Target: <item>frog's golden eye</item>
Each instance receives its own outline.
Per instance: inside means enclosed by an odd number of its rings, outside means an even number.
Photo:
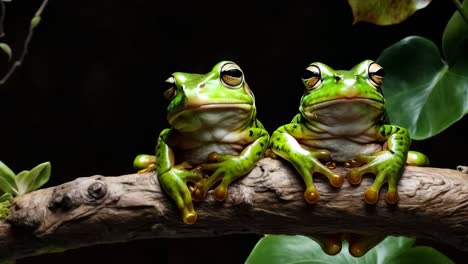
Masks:
[[[231,88],[239,88],[243,82],[243,74],[239,67],[236,64],[230,63],[224,65],[221,69],[220,77],[222,82],[228,87]]]
[[[175,80],[173,76],[171,76],[163,82],[163,86],[165,90],[163,94],[166,100],[171,100],[175,97],[177,89],[176,87]]]
[[[310,65],[310,66],[306,68],[302,74],[302,80],[307,89],[314,89],[320,86],[322,82],[321,72],[319,67],[315,65]]]
[[[384,70],[381,66],[376,63],[371,63],[368,68],[368,77],[371,82],[374,86],[378,87],[383,83],[384,77]]]

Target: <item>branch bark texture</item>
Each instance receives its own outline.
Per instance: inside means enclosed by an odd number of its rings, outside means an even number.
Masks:
[[[444,242],[461,250],[468,251],[468,175],[456,170],[432,168],[407,167],[399,184],[400,203],[391,207],[383,200],[385,191],[381,191],[380,201],[375,205],[366,205],[363,199],[363,192],[372,182],[372,177],[365,178],[359,187],[351,186],[346,182],[340,189],[332,188],[321,176],[314,179],[321,196],[318,204],[310,205],[305,202],[303,196],[304,187],[299,175],[283,161],[267,158],[260,161],[251,173],[230,187],[226,202],[216,202],[210,194],[205,201],[195,205],[199,218],[195,225],[187,225],[181,221],[177,208],[161,190],[155,173],[126,175],[115,177],[94,176],[82,178],[54,187],[34,192],[15,198],[8,221],[0,222],[0,259],[17,258],[97,244],[121,242],[139,239],[162,237],[182,238],[187,237],[205,237],[236,233],[285,234],[311,235],[321,233],[347,232],[412,236],[440,241],[441,236]],[[337,168],[345,176],[345,168]]]

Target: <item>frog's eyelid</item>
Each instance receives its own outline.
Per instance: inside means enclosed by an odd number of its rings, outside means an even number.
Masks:
[[[168,83],[175,84],[175,78],[172,76],[169,77],[163,82]]]

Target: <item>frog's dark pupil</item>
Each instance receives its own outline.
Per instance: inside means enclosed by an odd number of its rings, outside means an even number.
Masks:
[[[306,69],[306,70],[303,71],[302,75],[302,79],[306,80],[314,77],[319,78],[320,78],[320,73],[316,71],[311,71]]]
[[[163,90],[165,90],[169,89],[176,86],[175,85],[174,83],[165,81],[166,82],[163,82],[161,86],[162,86]]]
[[[221,73],[224,75],[225,75],[236,78],[241,78],[242,76],[242,72],[240,70],[236,69],[227,69],[229,70],[225,70]]]
[[[384,75],[384,70],[385,69],[381,68],[380,69],[373,73],[371,74],[376,75],[382,77],[384,77],[385,73]]]

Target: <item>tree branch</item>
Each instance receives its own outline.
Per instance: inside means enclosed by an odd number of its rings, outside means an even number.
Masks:
[[[16,198],[7,222],[0,222],[0,258],[17,258],[97,244],[121,242],[139,239],[162,237],[180,238],[185,237],[205,237],[236,233],[280,234],[296,234],[309,235],[345,231],[373,234],[405,235],[441,241],[459,249],[468,251],[468,175],[455,170],[432,168],[407,167],[399,184],[400,202],[395,206],[388,206],[383,199],[383,190],[379,201],[375,206],[364,204],[363,191],[372,183],[372,177],[365,178],[359,187],[354,187],[345,182],[342,188],[334,189],[321,177],[316,177],[315,181],[321,195],[320,201],[315,205],[306,204],[303,198],[304,188],[300,178],[291,167],[281,161],[267,158],[260,161],[251,173],[230,187],[227,202],[216,202],[210,194],[205,201],[195,206],[200,218],[194,225],[187,225],[182,222],[176,207],[161,190],[155,174],[135,174],[116,177],[95,176],[82,178],[54,187],[33,192]],[[346,173],[344,168],[337,168],[342,174]]]

